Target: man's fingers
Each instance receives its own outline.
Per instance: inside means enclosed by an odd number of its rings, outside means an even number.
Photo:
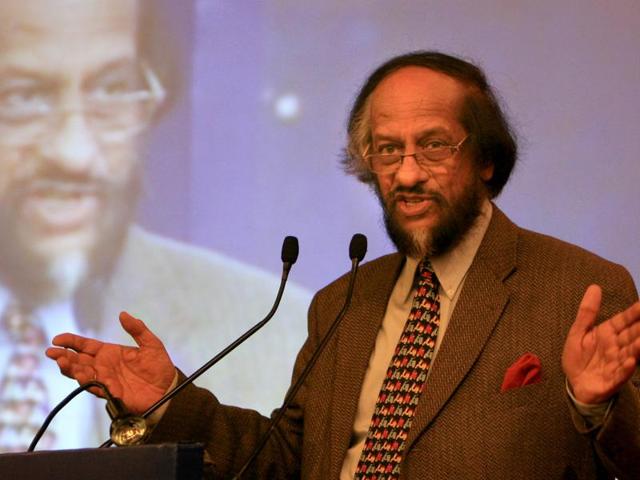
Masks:
[[[600,287],[596,285],[590,285],[587,289],[581,301],[572,330],[576,330],[576,333],[585,334],[594,324],[598,313],[600,309],[602,294]]]
[[[45,355],[49,358],[56,361],[61,358],[65,358],[68,362],[83,365],[93,366],[95,359],[93,355],[82,353],[78,353],[72,350],[68,349],[54,347],[50,347],[45,351]]]
[[[617,346],[619,350],[619,360],[622,361],[627,358],[633,358],[636,362],[640,361],[640,324],[635,324],[626,329],[617,336]]]
[[[57,348],[58,352],[47,352],[47,355],[51,358],[57,357],[55,358],[61,373],[66,376],[77,381],[81,385],[97,380],[105,384],[108,382],[108,378],[102,378],[102,376],[98,374],[96,379],[96,371],[93,366],[78,363],[71,360],[69,355],[64,355],[66,354],[59,355],[60,350]],[[88,390],[95,395],[103,398],[105,395],[101,388],[97,387],[93,387]],[[115,395],[114,390],[117,390],[117,394],[121,394],[121,388],[115,388],[110,386],[110,392]],[[52,351],[57,349],[48,349]]]
[[[70,378],[77,380],[80,384],[85,383],[93,379],[94,369],[87,365],[81,365],[76,362],[74,362],[66,355],[62,355],[56,358],[56,362],[62,374]]]
[[[619,333],[626,329],[629,329],[628,334],[634,337],[640,336],[640,302],[637,302],[611,319],[611,323],[616,332]]]
[[[90,355],[95,355],[104,343],[96,340],[69,333],[64,333],[53,337],[52,344],[59,347],[67,348]]]
[[[119,316],[120,321],[123,327],[132,337],[138,346],[142,347],[165,348],[159,338],[154,335],[148,328],[143,321],[132,316],[129,313],[122,311]]]
[[[66,356],[67,350],[60,348],[55,348],[51,347],[46,349],[45,354],[47,357],[53,360],[56,360],[61,357]]]
[[[91,367],[76,364],[72,364],[69,370],[71,374],[71,376],[77,380],[79,384],[84,384],[94,380],[95,372],[93,368]]]

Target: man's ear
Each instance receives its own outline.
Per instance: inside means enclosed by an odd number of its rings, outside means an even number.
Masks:
[[[488,163],[487,165],[481,166],[479,171],[480,175],[480,177],[485,183],[492,179],[494,172],[494,164],[492,163]]]

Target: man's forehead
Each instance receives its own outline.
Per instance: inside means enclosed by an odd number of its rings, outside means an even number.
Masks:
[[[421,67],[405,67],[388,75],[374,90],[371,95],[370,105],[372,115],[381,116],[407,114],[426,114],[451,110],[456,111],[468,92],[467,87],[457,80],[442,73]]]
[[[395,100],[381,101],[372,102],[370,108],[370,112],[373,117],[380,119],[406,117],[447,113],[451,112],[454,113],[458,111],[459,101],[450,99],[439,99],[419,97],[411,100],[406,100],[399,98]]]
[[[127,32],[133,35],[136,31],[138,10],[138,0],[1,0],[0,5],[0,49],[15,48],[30,42],[46,39],[77,37],[118,32]]]

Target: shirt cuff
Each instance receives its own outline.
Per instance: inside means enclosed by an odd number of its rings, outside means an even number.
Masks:
[[[588,404],[578,401],[573,394],[572,390],[568,381],[569,380],[565,378],[566,391],[570,399],[576,410],[585,420],[591,427],[597,427],[601,426],[613,403],[613,399],[606,402],[595,404]]]
[[[159,423],[169,406],[172,400],[169,400],[152,413],[146,419],[147,424],[149,427],[153,427]],[[173,381],[166,391],[165,394],[172,390],[177,386],[179,377],[176,369]]]

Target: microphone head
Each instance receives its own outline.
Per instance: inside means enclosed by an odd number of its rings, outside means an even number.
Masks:
[[[107,397],[106,409],[112,420],[110,427],[110,438],[113,443],[119,446],[139,445],[149,436],[150,430],[145,419],[140,416],[134,415],[127,410],[121,399],[112,396],[104,386]]]
[[[132,415],[114,419],[111,424],[110,429],[110,438],[112,442],[118,446],[124,446],[139,445],[143,443],[149,435],[150,431],[146,421],[143,417]]]
[[[282,249],[281,258],[283,263],[287,263],[292,266],[297,260],[299,252],[299,248],[298,239],[294,236],[286,236],[283,242]]]
[[[364,257],[366,253],[367,249],[367,240],[366,236],[360,233],[356,233],[352,237],[349,248],[349,255],[351,260],[357,259],[359,263]]]

